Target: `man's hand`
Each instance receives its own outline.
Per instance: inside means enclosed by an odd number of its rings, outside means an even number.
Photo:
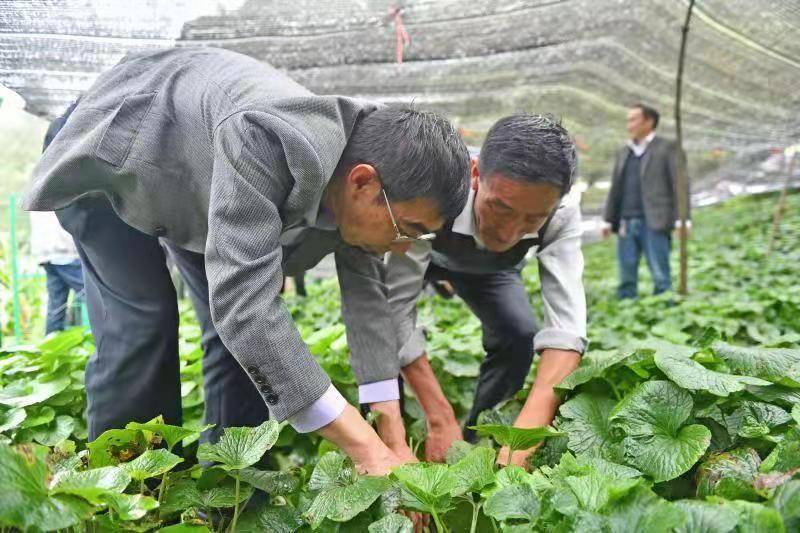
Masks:
[[[405,430],[398,400],[390,400],[392,401],[376,402],[369,404],[372,411],[378,415],[376,422],[376,426],[377,432],[383,442],[404,462],[417,462],[418,460],[410,448],[407,443]]]
[[[526,428],[550,425],[552,421],[559,403],[559,399],[554,390],[554,386],[559,383],[577,367],[580,362],[580,355],[577,351],[553,349],[544,349],[538,365],[535,381],[527,399],[515,422],[514,427]],[[513,464],[525,467],[527,458],[539,445],[528,450],[516,451],[509,460],[509,452],[508,448],[503,448],[498,456],[497,463],[502,465]]]
[[[357,409],[348,404],[342,414],[332,422],[318,431],[321,435],[341,448],[353,461],[358,471],[363,474],[379,476],[388,474],[392,468],[404,463],[391,449],[384,444],[375,432],[360,415]]]
[[[426,443],[425,456],[427,461],[445,462],[447,451],[454,441],[464,439],[452,407],[445,397],[425,353],[414,361],[402,369],[403,376],[414,392],[426,416],[428,432]]]
[[[432,421],[428,420],[427,424],[428,432],[427,438],[425,444],[425,460],[431,462],[445,462],[447,452],[454,442],[458,440],[463,440],[463,433],[455,417],[444,416],[441,420],[436,418]]]
[[[612,234],[612,229],[610,225],[607,224],[602,227],[601,232],[603,239],[608,239]]]

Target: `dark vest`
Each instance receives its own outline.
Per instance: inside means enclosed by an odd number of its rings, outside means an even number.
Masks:
[[[477,242],[473,236],[459,234],[452,231],[452,223],[448,224],[437,236],[432,245],[431,261],[434,265],[451,271],[475,274],[483,274],[507,270],[521,270],[525,263],[525,257],[529,250],[534,247],[541,249],[542,239],[555,212],[554,211],[539,231],[537,237],[522,240],[507,251],[498,253],[479,248]]]
[[[642,156],[636,156],[630,149],[623,170],[623,187],[620,212],[622,218],[644,218],[644,210],[642,190],[642,177],[641,170]]]

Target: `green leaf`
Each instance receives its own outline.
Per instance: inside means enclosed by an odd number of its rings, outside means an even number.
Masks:
[[[722,452],[713,455],[701,463],[697,472],[697,497],[703,499],[710,495],[718,496],[728,499],[743,499],[756,501],[761,498],[753,486],[753,482],[758,474],[761,461],[756,451],[751,448],[739,448],[728,452]]]
[[[668,381],[650,381],[642,384],[620,402],[611,414],[612,426],[624,432],[623,447],[626,461],[658,482],[670,480],[686,472],[698,461],[710,444],[711,433],[705,426],[697,424],[682,426],[691,414],[693,403],[690,394]]]
[[[741,422],[738,431],[738,435],[747,438],[757,438],[769,435],[772,429],[791,421],[791,416],[783,409],[777,406],[763,402],[747,401],[743,401],[740,406]]]
[[[800,428],[793,428],[785,433],[783,438],[763,461],[760,470],[763,472],[786,472],[796,468],[800,467]]]
[[[415,463],[403,465],[394,469],[391,476],[394,480],[398,482],[403,490],[404,506],[426,512],[438,512],[447,510],[450,506],[450,495],[460,481],[449,470],[447,465],[427,463]]]
[[[69,494],[81,497],[93,504],[100,504],[104,501],[100,497],[108,493],[122,493],[132,480],[129,474],[118,467],[109,466],[85,471],[66,471],[55,477],[51,485],[51,494]]]
[[[402,515],[394,513],[392,513],[385,516],[379,520],[369,525],[368,529],[369,533],[413,533],[413,524],[410,519]]]
[[[5,432],[19,427],[25,420],[27,415],[25,409],[21,408],[13,408],[0,413],[0,432]]]
[[[740,376],[718,372],[708,369],[690,358],[666,352],[660,352],[655,355],[655,362],[659,369],[673,382],[685,389],[706,391],[717,396],[727,397],[730,393],[740,391],[745,389],[747,385],[768,386],[771,382],[748,376]]]
[[[796,424],[800,425],[800,403],[794,405],[791,412],[791,415],[794,420]]]
[[[598,350],[594,350],[584,355],[579,366],[555,387],[560,390],[573,390],[577,387],[593,379],[602,377],[608,369],[622,362],[630,356],[630,351],[616,350],[606,351]]]
[[[451,491],[451,496],[459,496],[471,492],[479,492],[485,487],[494,482],[495,474],[494,475],[495,466],[496,453],[493,449],[477,446],[471,450],[461,459],[450,467],[450,472],[457,480],[456,485]]]
[[[49,335],[46,339],[38,344],[39,350],[44,353],[62,354],[83,343],[87,333],[80,327],[75,327]]]
[[[761,504],[738,500],[732,501],[722,500],[729,506],[739,513],[738,526],[738,531],[747,532],[782,533],[786,531],[780,514],[774,509]],[[721,501],[715,499],[712,501]]]
[[[102,498],[114,511],[119,519],[125,521],[139,520],[143,517],[150,511],[158,508],[158,502],[152,497],[139,494],[134,495],[126,494],[105,493]]]
[[[33,439],[43,445],[48,446],[55,446],[66,440],[71,434],[75,427],[75,421],[73,417],[65,415],[60,415],[51,423],[47,426],[43,427],[42,426],[35,428],[32,432]]]
[[[610,507],[609,517],[610,533],[667,533],[683,526],[686,520],[686,516],[683,510],[679,507],[659,498],[649,489],[640,485]]]
[[[532,525],[537,521],[541,508],[540,501],[530,484],[525,483],[518,483],[501,488],[492,494],[486,501],[484,505],[484,513],[498,521],[517,520],[526,520]]]
[[[265,505],[255,509],[247,509],[242,515],[237,524],[237,533],[261,533],[265,532],[274,533],[293,533],[301,528],[304,523],[300,514],[293,508],[289,506],[269,506]]]
[[[345,456],[335,450],[324,454],[319,460],[313,471],[308,483],[309,490],[315,491],[322,490],[340,481],[343,477],[352,481],[355,479],[355,470],[350,462],[348,462]]]
[[[306,515],[313,529],[317,529],[326,518],[336,522],[347,522],[371,506],[390,486],[390,481],[384,477],[363,476],[357,479],[354,483],[342,486],[333,486],[323,489],[315,498]]]
[[[5,444],[0,444],[0,523],[24,530],[32,528],[50,530],[69,527],[90,516],[94,510],[93,506],[80,498],[68,495],[50,495],[47,486],[48,471],[46,463],[47,449],[34,445],[22,445],[14,448]]]
[[[50,423],[55,419],[55,410],[49,406],[32,406],[25,409],[27,415],[25,420],[20,426],[24,428],[30,428]]]
[[[475,430],[479,436],[488,436],[493,438],[499,444],[503,446],[507,446],[515,450],[526,450],[534,446],[546,438],[563,435],[565,434],[547,426],[529,428],[518,428],[509,426],[494,424],[484,424],[470,427]]]
[[[618,498],[640,484],[640,479],[616,479],[605,476],[598,472],[592,472],[587,476],[568,476],[564,480],[574,494],[583,509],[594,512],[599,511],[604,507],[614,498]]]
[[[455,440],[446,453],[446,463],[451,465],[457,462],[467,454],[474,446],[473,444],[462,440]]]
[[[257,427],[233,427],[225,428],[224,433],[217,444],[202,443],[199,447],[197,454],[198,460],[221,463],[224,469],[242,469],[252,465],[259,461],[264,454],[274,445],[285,423],[279,423],[274,420],[268,420]]]
[[[175,467],[184,460],[165,449],[157,449],[155,450],[148,450],[134,459],[128,462],[119,464],[119,467],[123,469],[130,474],[131,478],[137,481],[159,476]]]
[[[568,448],[575,453],[584,453],[601,454],[613,438],[610,427],[609,416],[614,407],[616,402],[611,399],[600,395],[588,393],[582,393],[561,405],[559,412],[565,420],[560,423],[559,429],[563,430],[568,436]]]
[[[781,348],[748,348],[730,345],[722,342],[713,343],[713,348],[717,355],[726,361],[730,368],[735,372],[760,378],[792,387],[800,387],[800,350]]]
[[[201,489],[193,479],[179,478],[169,486],[161,508],[162,514],[170,514],[194,507],[202,509],[232,508],[236,502],[234,481],[228,478],[216,485],[207,489]],[[248,485],[240,485],[239,503],[248,499],[254,490]]]
[[[87,445],[89,452],[89,468],[97,468],[103,466],[113,466],[138,455],[145,451],[150,443],[141,431],[122,429],[112,429],[106,431]]]
[[[244,482],[271,495],[287,495],[298,491],[300,487],[300,479],[291,472],[283,471],[264,471],[253,468],[246,468],[239,471],[238,476],[242,482]]]
[[[787,531],[796,531],[800,530],[800,480],[792,480],[777,488],[773,498],[773,505],[780,513],[785,524]]]
[[[168,449],[171,450],[179,443],[183,440],[190,437],[196,438],[204,431],[213,427],[213,424],[205,425],[195,429],[183,426],[176,426],[163,423],[163,417],[160,416],[152,421],[145,423],[141,423],[131,422],[126,425],[126,429],[149,431],[160,435],[167,443]]]
[[[683,511],[687,518],[683,525],[675,529],[673,533],[729,533],[736,528],[738,520],[738,513],[729,506],[695,500],[680,500],[673,503],[675,506]]]
[[[0,390],[0,405],[5,405],[11,407],[24,407],[40,403],[52,397],[66,389],[70,384],[70,379],[65,377],[51,381],[43,381],[15,382],[8,386]]]
[[[800,389],[797,389],[774,384],[767,387],[748,386],[747,391],[754,395],[758,399],[766,402],[780,404],[784,406],[791,406],[800,403]]]

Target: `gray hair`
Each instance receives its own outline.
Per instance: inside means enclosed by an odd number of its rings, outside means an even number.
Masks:
[[[575,145],[568,132],[557,120],[550,116],[530,114],[516,114],[501,119],[492,126],[482,146],[479,161],[479,171],[482,179],[488,179],[497,172],[510,179],[531,183],[547,183],[560,189],[562,196],[568,193],[574,181],[577,160]]]
[[[384,107],[373,112],[357,122],[340,161],[337,173],[355,164],[364,163],[374,166],[389,199],[397,201],[405,201],[428,197],[437,204],[443,217],[448,221],[454,218],[463,210],[469,192],[469,157],[466,146],[456,130],[446,118],[433,112],[420,111],[409,107]]]

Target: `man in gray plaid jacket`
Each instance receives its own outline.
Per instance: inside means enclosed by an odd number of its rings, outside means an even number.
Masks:
[[[219,426],[256,424],[268,416],[289,421],[299,432],[317,431],[340,446],[363,471],[380,475],[400,461],[338,392],[306,347],[279,295],[284,275],[304,270],[329,253],[335,252],[346,324],[360,323],[359,329],[347,328],[352,353],[396,354],[396,340],[389,334],[391,322],[380,253],[405,250],[418,236],[435,231],[462,209],[468,192],[468,152],[454,129],[443,117],[413,110],[383,107],[370,102],[335,96],[316,96],[266,64],[230,51],[210,49],[171,49],[130,55],[96,81],[72,112],[38,164],[24,206],[30,210],[56,210],[62,224],[74,237],[85,268],[90,319],[97,347],[86,372],[90,440],[109,428],[163,414],[167,423],[181,424],[176,300],[159,239],[172,250],[200,301],[208,302],[214,327],[204,337],[204,345],[222,347],[204,356],[206,420]],[[361,357],[353,368],[361,382],[379,381],[398,375],[397,357]]]

